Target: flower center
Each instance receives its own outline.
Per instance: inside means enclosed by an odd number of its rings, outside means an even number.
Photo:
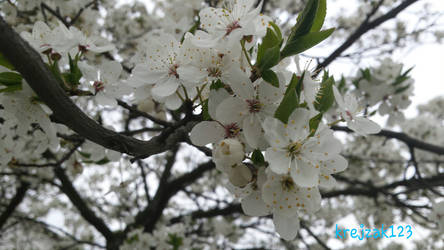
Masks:
[[[99,92],[104,90],[104,83],[101,81],[94,81],[93,86],[95,90],[96,95]]]
[[[295,183],[293,181],[291,177],[287,176],[288,177],[283,177],[281,181],[282,189],[286,191],[290,191],[295,187]]]
[[[353,116],[350,111],[346,110],[348,111],[345,111],[346,115],[348,116],[350,120],[353,120]]]
[[[297,155],[300,151],[301,148],[303,144],[299,142],[294,142],[290,144],[289,144],[287,148],[287,152],[288,156],[293,157]]]
[[[234,21],[233,23],[229,24],[226,28],[226,32],[225,36],[231,35],[230,34],[231,32],[236,29],[241,28],[242,28],[239,23],[238,21]]]
[[[240,130],[239,126],[235,123],[232,123],[225,126],[224,125],[225,131],[225,137],[228,138],[233,138],[237,136],[240,131]]]
[[[179,78],[179,74],[177,72],[177,67],[178,69],[179,65],[175,64],[173,65],[169,68],[169,70],[168,75],[170,76],[174,76],[178,79]]]
[[[251,99],[253,100],[246,100],[247,103],[249,108],[249,112],[252,113],[258,113],[261,109],[262,106],[259,100],[255,99]]]
[[[213,77],[217,77],[215,78],[221,77],[222,73],[222,72],[219,68],[215,67],[211,68],[209,68],[207,69],[208,75],[208,76]]]

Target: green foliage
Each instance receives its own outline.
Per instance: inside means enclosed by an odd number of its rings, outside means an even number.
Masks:
[[[21,84],[22,80],[22,76],[20,74],[13,72],[4,72],[0,73],[0,84],[7,86],[11,86]]]
[[[79,82],[82,76],[82,72],[80,70],[78,66],[79,57],[77,54],[74,59],[68,54],[69,58],[69,65],[70,67],[69,72],[64,73],[63,76],[65,80],[70,86],[75,87],[79,85],[80,84]]]
[[[284,48],[281,53],[281,57],[283,58],[294,55],[298,54],[309,49],[318,44],[327,38],[333,33],[334,29],[335,28],[331,28],[326,30],[314,32],[309,33],[303,36],[299,36],[288,42]]]
[[[173,250],[178,250],[181,248],[179,247],[183,245],[183,238],[181,237],[179,237],[175,234],[168,234],[169,238],[168,242],[173,248]]]
[[[11,70],[14,70],[15,69],[13,65],[5,58],[7,57],[3,57],[5,56],[0,52],[0,66],[6,67],[7,68]]]
[[[287,123],[288,119],[291,114],[299,105],[299,97],[297,92],[298,86],[302,85],[304,75],[303,74],[300,78],[293,74],[293,76],[287,89],[283,99],[277,109],[275,113],[274,117],[282,121],[283,123]]]
[[[314,23],[316,18],[320,18],[322,17],[317,17],[319,2],[319,0],[309,0],[302,11],[298,16],[296,25],[293,27],[289,38],[290,41],[297,37],[303,36],[308,33],[310,32]]]
[[[326,0],[309,0],[304,9],[298,17],[296,25],[293,27],[287,42],[281,53],[281,58],[283,58],[297,54],[309,49],[314,46],[318,44],[330,36],[334,29],[329,29],[321,31],[322,26],[324,22],[326,14]]]
[[[254,150],[252,154],[251,159],[255,165],[260,166],[265,164],[265,160],[263,155],[261,151],[257,149],[255,150]]]
[[[272,85],[276,87],[279,87],[279,79],[276,73],[270,69],[268,69],[263,72],[262,71],[262,76],[263,80],[264,80]]]
[[[278,64],[281,58],[280,57],[280,47],[281,46],[277,45],[266,49],[263,54],[262,59],[256,63],[255,67],[260,71],[258,72],[263,72],[268,69]]]
[[[310,32],[315,32],[320,31],[324,23],[326,15],[327,9],[327,5],[326,0],[320,0],[319,3],[316,15],[316,17],[311,28]]]
[[[316,132],[318,128],[321,121],[322,121],[323,113],[318,113],[318,114],[310,119],[309,124],[310,132],[310,136],[313,136]]]
[[[22,77],[19,73],[11,72],[4,72],[0,73],[0,85],[6,86],[4,88],[0,88],[0,93],[7,92],[12,92],[17,91],[22,89]]]
[[[16,85],[13,85],[5,87],[7,88],[2,88],[0,89],[0,93],[8,92],[12,92],[22,90],[22,85],[20,84]]]
[[[212,120],[212,119],[209,113],[208,108],[208,99],[206,100],[202,103],[202,119],[205,121]]]
[[[271,25],[273,29],[269,28],[267,28],[267,32],[265,36],[262,40],[262,43],[258,45],[257,61],[256,59],[257,64],[261,64],[263,59],[267,59],[263,57],[267,49],[272,48],[276,46],[280,47],[281,46],[283,41],[282,34],[278,26],[272,22],[270,22],[270,26]]]
[[[212,82],[212,84],[210,86],[210,90],[216,90],[222,88],[224,88],[224,86],[223,82],[219,79],[217,80]]]
[[[334,97],[333,88],[334,82],[335,82],[333,77],[328,77],[328,76],[327,72],[321,84],[321,87],[316,96],[316,100],[314,104],[314,106],[318,111],[323,113],[328,111],[333,104],[335,99]]]

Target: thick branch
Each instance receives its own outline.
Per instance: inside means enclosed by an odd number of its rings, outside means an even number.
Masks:
[[[405,0],[398,6],[394,8],[385,14],[369,22],[367,18],[361,25],[360,25],[354,33],[350,35],[346,41],[339,47],[327,58],[321,63],[317,66],[316,70],[318,70],[326,67],[338,57],[346,50],[350,47],[363,35],[369,31],[377,27],[387,21],[395,17],[401,12],[408,7],[419,0]]]
[[[82,136],[106,148],[142,158],[163,152],[184,139],[191,128],[190,126],[184,126],[170,130],[168,134],[164,134],[153,138],[149,141],[143,141],[106,129],[90,118],[72,102],[61,87],[56,79],[41,59],[40,55],[25,41],[0,17],[0,50],[5,56],[23,76],[31,87],[45,104],[51,109],[58,120]]]

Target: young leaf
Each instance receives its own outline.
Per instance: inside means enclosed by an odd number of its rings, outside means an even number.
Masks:
[[[310,132],[310,136],[313,136],[316,132],[318,128],[321,121],[322,121],[323,113],[320,113],[310,119],[309,124]]]
[[[0,89],[0,93],[9,92],[13,92],[17,91],[22,90],[22,85],[20,84],[15,85],[7,86],[6,88],[2,88]]]
[[[265,164],[265,160],[263,155],[261,151],[257,149],[255,150],[254,150],[252,154],[251,159],[255,165],[259,165],[257,166],[263,165]]]
[[[7,68],[11,70],[14,70],[14,66],[5,58],[7,57],[3,57],[5,56],[0,52],[0,66],[6,67]]]
[[[319,4],[319,0],[309,0],[302,11],[300,15],[298,16],[296,25],[292,28],[292,31],[288,39],[290,42],[296,39],[309,33],[313,25],[314,21],[316,17],[317,11]]]
[[[217,80],[212,82],[212,84],[210,86],[210,90],[216,90],[222,88],[224,88],[224,85],[220,79]]]
[[[320,31],[324,23],[326,15],[327,5],[326,0],[320,0],[319,3],[315,19],[311,28],[310,32],[315,32]]]
[[[325,80],[321,83],[321,87],[317,94],[315,104],[314,102],[314,107],[320,112],[326,112],[333,105],[335,98],[334,99],[333,87],[334,81],[333,77],[329,77],[329,78]]]
[[[262,78],[267,82],[276,87],[279,87],[279,81],[278,77],[275,72],[269,69],[262,72]]]
[[[299,100],[296,89],[298,85],[301,85],[303,80],[303,75],[301,78],[297,78],[295,74],[294,74],[289,86],[288,86],[285,94],[283,99],[277,109],[275,113],[274,117],[280,120],[284,123],[288,123],[288,119],[291,114],[299,105]]]
[[[0,73],[0,84],[7,86],[9,86],[21,84],[22,80],[22,76],[20,74],[13,72],[4,72]]]
[[[260,72],[262,72],[278,64],[280,60],[280,48],[279,46],[275,46],[265,50],[262,60],[257,62],[256,65]]]
[[[298,54],[309,49],[318,44],[330,36],[334,30],[334,28],[333,28],[325,30],[316,32],[314,32],[310,33],[303,36],[295,39],[287,43],[285,47],[283,49],[281,53],[281,57],[283,58],[294,55]]]
[[[204,121],[212,120],[210,114],[209,115],[208,104],[208,99],[204,101],[202,105],[202,117]]]

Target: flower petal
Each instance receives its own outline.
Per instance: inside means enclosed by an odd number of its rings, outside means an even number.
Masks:
[[[194,126],[190,133],[190,138],[192,143],[198,146],[204,146],[210,143],[214,143],[219,141],[223,139],[224,137],[225,132],[223,127],[217,122],[211,121],[203,121]]]
[[[268,148],[265,153],[265,157],[266,161],[270,164],[270,168],[274,173],[279,174],[285,174],[288,172],[290,165],[291,161],[290,157],[286,155],[286,152],[279,150],[275,148]]]
[[[296,216],[288,217],[281,215],[278,213],[274,213],[273,216],[273,224],[274,222],[276,232],[285,240],[290,241],[288,240],[293,240],[296,236],[300,226],[298,217]]]

